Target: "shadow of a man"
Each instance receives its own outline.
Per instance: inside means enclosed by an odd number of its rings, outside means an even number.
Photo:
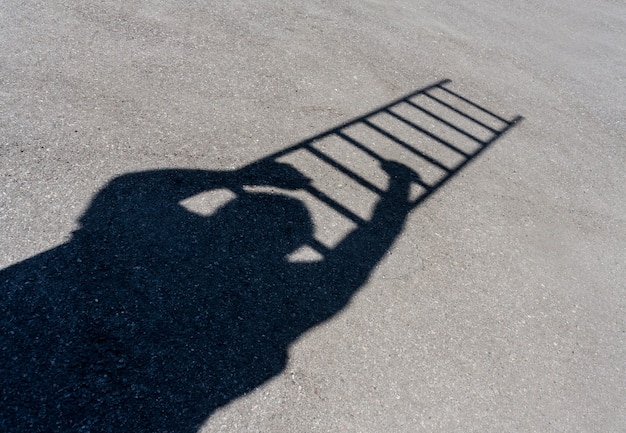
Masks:
[[[313,224],[307,209],[301,202],[285,195],[245,192],[243,186],[269,185],[293,190],[305,187],[310,181],[288,165],[267,162],[232,172],[170,169],[128,174],[114,179],[97,194],[69,242],[0,271],[0,367],[0,431],[60,432],[77,431],[193,432],[217,408],[250,391],[284,370],[289,345],[306,331],[340,311],[359,288],[399,234],[411,206],[408,198],[410,185],[416,174],[402,164],[387,162],[382,165],[389,177],[388,186],[377,204],[370,221],[354,230],[318,263],[289,263],[285,256],[312,240]],[[179,203],[190,196],[216,188],[227,188],[238,195],[208,218],[188,211]]]

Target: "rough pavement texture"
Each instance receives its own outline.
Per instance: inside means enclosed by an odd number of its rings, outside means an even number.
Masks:
[[[617,432],[626,430],[626,181],[623,168],[626,162],[626,7],[618,1],[355,1],[341,2],[231,1],[5,1],[0,6],[0,271],[2,275],[2,393],[0,427],[15,431],[147,431],[302,432],[458,431]],[[201,380],[218,380],[201,361],[216,355],[186,353],[205,340],[158,342],[158,335],[189,336],[215,331],[206,341],[241,335],[221,323],[203,327],[189,313],[203,314],[202,294],[185,295],[193,280],[176,286],[175,275],[194,276],[194,259],[221,260],[217,252],[176,261],[189,250],[158,251],[159,241],[191,242],[192,237],[175,238],[175,210],[159,219],[146,211],[158,202],[139,199],[180,186],[176,179],[146,182],[146,189],[118,190],[106,204],[131,196],[144,223],[122,219],[136,238],[109,234],[119,253],[87,241],[76,250],[80,221],[106,186],[125,184],[125,174],[160,169],[199,169],[226,174],[445,77],[461,95],[508,119],[520,114],[525,118],[458,175],[408,215],[388,216],[393,234],[379,234],[379,242],[395,243],[379,255],[366,243],[355,243],[376,266],[349,277],[340,273],[360,266],[358,257],[349,259],[329,287],[356,290],[348,300],[326,292],[329,309],[300,324],[302,334],[268,336],[250,355],[287,353],[285,359],[271,359],[261,373],[233,371],[245,377],[239,389],[230,381],[222,399],[203,400]],[[161,281],[170,292],[159,294],[159,312],[184,306],[186,314],[148,323],[147,305],[137,306],[150,290],[107,268],[117,260],[142,260],[129,250],[150,238],[150,228],[159,228],[146,264],[120,270],[162,269],[140,281]],[[235,224],[223,233],[250,237],[249,244],[234,244],[229,254],[264,243],[261,227],[273,228],[272,212],[301,209],[294,200],[285,200],[262,211],[261,226],[250,223],[251,214],[226,206],[221,221],[230,215],[255,232],[237,230]],[[125,320],[116,325],[109,313],[97,313],[94,294],[80,290],[96,278],[110,308],[135,306],[140,330],[153,329],[144,342]],[[128,371],[153,350],[160,357],[145,376]],[[249,280],[234,267],[227,285],[232,289]],[[346,186],[345,204],[358,207],[363,199]],[[119,363],[120,383],[111,383],[107,363]],[[76,264],[87,249],[103,263]],[[121,280],[140,293],[116,293]],[[97,230],[106,230],[113,217],[96,221]],[[259,269],[269,289],[275,275]],[[318,217],[315,230],[335,224]],[[180,382],[175,386],[158,375],[167,373]],[[291,230],[296,236],[311,228],[304,224]],[[17,360],[25,371],[7,371]],[[230,297],[220,305],[236,310]],[[230,367],[242,367],[245,361],[237,358]]]

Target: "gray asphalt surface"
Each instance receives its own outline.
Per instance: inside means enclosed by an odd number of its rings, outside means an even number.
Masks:
[[[626,426],[626,10],[621,1],[354,1],[342,2],[230,1],[4,1],[0,7],[0,269],[4,270],[3,308],[29,299],[28,286],[17,287],[10,270],[69,242],[98,194],[112,180],[125,174],[160,169],[196,169],[230,173],[443,79],[450,79],[449,88],[504,118],[525,117],[408,215],[401,231],[341,307],[327,294],[336,312],[303,331],[289,344],[283,366],[240,395],[232,384],[227,401],[212,406],[178,399],[168,420],[150,412],[145,431],[163,422],[164,431],[241,432],[415,432],[625,432]],[[63,404],[75,405],[72,422],[28,407],[21,418],[5,408],[0,423],[11,431],[83,431],[106,431],[107,418],[93,408],[110,396],[92,394],[92,401],[73,400],[73,387]],[[366,219],[375,217],[378,197],[334,178],[338,171],[297,160],[284,159],[313,180],[315,186]],[[307,201],[318,240],[332,251],[355,225]],[[222,194],[180,202],[192,211],[208,217],[232,196]],[[374,164],[362,174],[382,190],[391,189],[390,173]],[[12,323],[4,311],[2,352],[15,352]],[[3,382],[2,396],[4,408],[20,406],[13,393],[14,382]],[[451,128],[431,118],[418,124],[444,136]],[[353,147],[345,146],[334,155],[337,161],[357,163]],[[42,390],[41,407],[53,407],[54,391]],[[394,150],[389,156],[428,176]],[[31,322],[26,338],[35,339],[39,329]],[[197,371],[179,370],[191,384]],[[41,382],[52,389],[56,378],[47,376]],[[359,262],[358,254],[345,262],[348,268]],[[58,307],[64,311],[81,310],[80,305]],[[174,348],[169,363],[186,349]],[[456,145],[461,140],[450,135],[446,143]],[[80,286],[84,275],[74,275],[72,281]],[[38,382],[24,373],[30,387]],[[30,357],[26,344],[19,356]],[[157,392],[169,393],[164,381]],[[117,418],[108,425],[125,426]]]

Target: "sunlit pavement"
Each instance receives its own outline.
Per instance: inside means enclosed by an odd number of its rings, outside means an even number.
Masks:
[[[332,2],[102,1],[22,2],[7,0],[0,7],[0,210],[1,362],[0,431],[360,432],[617,432],[626,430],[626,178],[626,85],[626,7],[611,1],[529,2],[455,1]]]

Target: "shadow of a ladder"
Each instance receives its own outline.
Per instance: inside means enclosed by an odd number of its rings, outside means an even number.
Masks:
[[[451,80],[445,79],[415,91],[376,109],[266,157],[255,163],[273,160],[287,162],[305,173],[312,164],[320,164],[325,167],[322,172],[334,172],[346,177],[360,187],[379,197],[384,193],[383,189],[368,177],[375,169],[366,170],[354,159],[355,154],[378,163],[390,160],[396,160],[416,170],[420,175],[414,182],[418,188],[411,199],[413,208],[418,206],[449,181],[521,120],[521,115],[509,120],[491,111],[457,92],[450,89]],[[362,227],[368,220],[349,206],[346,201],[332,196],[337,188],[330,186],[318,187],[314,180],[305,190],[311,197],[327,206],[356,225]],[[323,255],[329,248],[328,243],[314,241],[312,247]],[[308,157],[297,156],[304,152]],[[305,158],[308,162],[297,163]]]

